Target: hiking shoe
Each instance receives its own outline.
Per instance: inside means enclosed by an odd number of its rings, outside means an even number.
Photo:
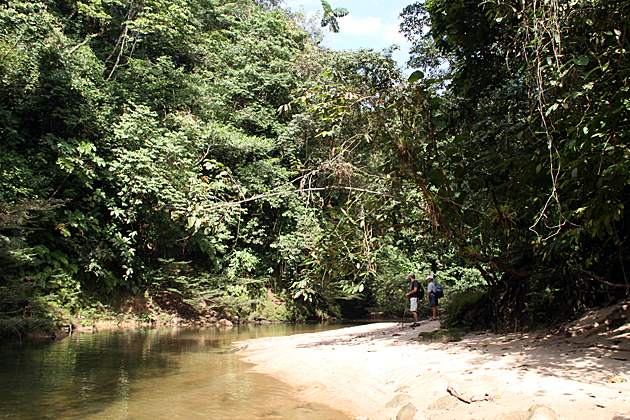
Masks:
[[[411,324],[410,327],[413,328],[417,327],[421,324],[419,322],[415,322]]]

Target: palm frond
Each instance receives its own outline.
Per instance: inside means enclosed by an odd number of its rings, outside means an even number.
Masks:
[[[332,13],[334,16],[338,18],[343,17],[349,14],[349,11],[345,8],[336,8]]]

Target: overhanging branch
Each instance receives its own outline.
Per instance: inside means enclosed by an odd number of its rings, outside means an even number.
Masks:
[[[580,268],[580,271],[585,274],[592,279],[609,286],[617,288],[627,288],[627,285],[623,284],[616,284],[603,279],[603,278],[594,273],[591,272]]]
[[[423,210],[422,206],[414,202],[405,200],[404,198],[394,196],[390,194],[361,188],[344,186],[327,186],[325,187],[315,187],[292,190],[272,192],[272,193],[261,194],[241,200],[225,202],[218,205],[201,209],[205,211],[210,211],[223,208],[240,205],[244,203],[261,199],[277,196],[297,193],[308,192],[332,190],[340,190],[363,193],[372,194],[392,199],[396,201],[409,204]]]

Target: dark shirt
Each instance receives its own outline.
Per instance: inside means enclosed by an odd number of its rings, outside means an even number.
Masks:
[[[417,288],[416,292],[410,295],[410,297],[422,298],[424,293],[423,294],[424,291],[422,287],[418,281],[417,280],[413,280],[410,285],[410,292]]]

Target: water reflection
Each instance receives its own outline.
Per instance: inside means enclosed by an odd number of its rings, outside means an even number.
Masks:
[[[238,340],[338,328],[340,325],[308,324],[280,324],[259,326],[250,325],[227,331],[213,329],[185,329],[169,328],[127,331],[105,331],[94,334],[74,335],[61,341],[27,341],[6,343],[0,347],[0,418],[25,419],[154,419],[171,418],[194,419],[300,419],[309,420],[322,419],[341,420],[349,417],[322,406],[302,403],[291,398],[291,389],[272,378],[248,372],[252,366],[241,361],[238,355],[231,352],[230,343]]]

